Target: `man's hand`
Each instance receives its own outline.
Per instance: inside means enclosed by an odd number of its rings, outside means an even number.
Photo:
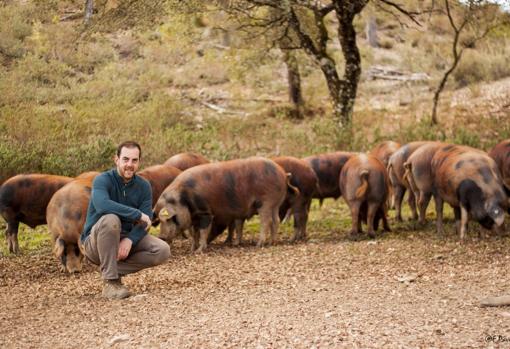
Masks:
[[[132,241],[128,238],[124,238],[120,241],[119,246],[117,260],[124,260],[128,256],[132,246]]]
[[[142,212],[142,215],[140,219],[141,222],[145,223],[145,229],[147,232],[150,228],[152,224],[152,222],[148,215]]]

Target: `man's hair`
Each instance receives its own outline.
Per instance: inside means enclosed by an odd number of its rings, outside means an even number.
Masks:
[[[139,157],[140,159],[142,154],[140,145],[136,142],[132,141],[125,141],[118,146],[116,154],[117,154],[117,157],[120,157],[121,151],[123,147],[130,148],[138,148],[139,152]]]

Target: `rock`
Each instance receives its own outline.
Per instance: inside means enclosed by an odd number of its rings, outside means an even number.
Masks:
[[[129,335],[125,334],[120,335],[116,336],[115,336],[110,339],[108,343],[110,345],[114,345],[114,344],[122,342],[127,341],[130,339]]]
[[[406,283],[414,282],[419,276],[418,274],[408,274],[410,275],[405,275],[398,277],[397,276],[397,281],[401,282]]]

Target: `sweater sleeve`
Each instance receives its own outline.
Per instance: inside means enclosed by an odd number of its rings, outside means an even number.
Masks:
[[[109,195],[109,186],[110,184],[106,176],[100,175],[95,178],[93,184],[91,196],[91,200],[96,210],[100,215],[109,214],[115,214],[124,219],[134,221],[141,219],[141,214],[140,210],[119,203],[112,200]]]
[[[152,219],[153,215],[152,208],[152,193],[150,185],[144,179],[143,189],[141,197],[142,197],[140,206],[138,207],[140,211],[144,213]],[[140,224],[135,224],[132,230],[127,234],[127,238],[131,240],[134,247],[147,233],[144,225]]]

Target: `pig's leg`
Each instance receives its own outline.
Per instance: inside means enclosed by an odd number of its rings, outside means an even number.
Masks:
[[[357,201],[354,201],[350,203],[349,204],[351,212],[352,227],[351,228],[351,235],[352,237],[356,237],[360,234],[361,230],[361,226],[360,211],[361,202]]]
[[[367,204],[367,232],[369,237],[371,238],[375,238],[374,224],[374,220],[378,209],[378,205],[379,204],[370,202],[368,203]]]
[[[410,191],[409,189],[408,198],[408,203],[411,209],[412,216],[412,220],[416,220],[418,219],[418,215],[416,205],[416,197],[411,189]]]
[[[272,244],[276,243],[278,230],[280,221],[278,211],[278,207],[277,207],[272,210],[272,216],[270,230],[271,228],[271,234],[270,243]]]
[[[212,224],[212,216],[208,215],[202,215],[201,217],[200,215],[198,222],[199,239],[199,245],[197,251],[196,249],[196,253],[200,253],[204,252],[207,247],[207,242],[209,234],[211,230]]]
[[[236,219],[235,222],[235,224],[236,238],[234,242],[234,246],[238,246],[241,244],[242,240],[243,229],[244,221],[243,219]]]
[[[235,222],[231,222],[228,226],[228,233],[227,237],[225,241],[225,244],[232,244],[233,240],[233,237],[236,224]]]
[[[292,241],[306,240],[306,228],[308,217],[308,202],[301,202],[293,208],[294,214],[294,235]]]
[[[439,195],[434,195],[435,202],[436,216],[436,228],[437,234],[442,235],[444,234],[443,221],[443,203],[444,203],[442,199]]]
[[[419,223],[421,224],[425,224],[426,220],[426,210],[431,198],[432,194],[426,192],[420,191],[418,203],[419,209]]]
[[[460,207],[461,214],[460,227],[460,240],[463,241],[464,241],[466,232],[467,231],[468,213],[467,209],[462,205]]]
[[[193,253],[198,248],[199,242],[200,233],[198,228],[192,226],[190,230],[192,239],[191,240],[191,252]]]
[[[394,192],[395,200],[394,204],[396,213],[395,219],[400,222],[402,221],[401,210],[402,203],[405,192],[405,187],[400,185],[396,185],[395,187],[394,185]]]
[[[271,230],[272,222],[272,217],[273,213],[272,212],[272,208],[263,206],[259,209],[260,221],[260,230],[259,239],[257,243],[257,247],[261,247],[265,245],[266,241],[266,237]]]
[[[7,228],[5,233],[9,252],[12,253],[17,254],[20,252],[18,240],[18,236],[19,222],[14,220],[12,221],[7,222]]]

